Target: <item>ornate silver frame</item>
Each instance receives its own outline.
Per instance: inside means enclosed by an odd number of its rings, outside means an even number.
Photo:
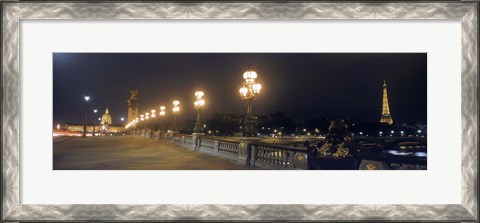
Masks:
[[[2,221],[73,221],[96,220],[125,221],[172,220],[258,220],[341,221],[350,220],[383,221],[387,220],[402,221],[478,221],[478,97],[478,2],[466,2],[455,1],[435,3],[430,2],[408,3],[269,3],[104,3],[42,3],[2,2],[2,45],[2,137]],[[247,19],[454,19],[461,20],[462,56],[461,68],[462,100],[461,106],[462,128],[462,204],[422,205],[240,205],[46,205],[23,205],[19,203],[19,106],[20,93],[19,84],[20,76],[19,53],[19,28],[21,19]]]

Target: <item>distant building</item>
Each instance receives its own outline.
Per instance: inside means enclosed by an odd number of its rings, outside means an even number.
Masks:
[[[380,123],[387,123],[390,125],[391,125],[393,124],[393,120],[390,113],[388,101],[387,88],[386,82],[384,80],[383,89],[383,102],[382,113],[380,121]]]
[[[107,125],[111,125],[112,123],[112,119],[110,113],[109,115],[109,110],[107,105],[105,112],[102,116],[101,123]]]
[[[55,127],[55,131],[62,130],[70,132],[83,132],[83,124],[73,123],[66,123],[64,124],[57,124]],[[105,125],[100,124],[96,124],[95,127],[95,132],[98,133],[102,132],[107,133],[116,133],[123,132],[124,130],[124,126],[122,125],[108,125],[108,128],[106,132],[104,128]],[[89,133],[93,132],[94,128],[94,125],[90,123],[90,124],[87,125],[87,132]]]

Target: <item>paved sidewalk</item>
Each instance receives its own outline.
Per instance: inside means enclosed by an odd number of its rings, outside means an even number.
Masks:
[[[80,138],[78,137],[55,137],[53,141],[53,169],[56,170],[235,170],[258,169],[254,167],[245,165],[240,163],[215,157],[196,151],[191,151],[181,147],[165,142],[138,137],[126,136],[101,136],[97,137]]]

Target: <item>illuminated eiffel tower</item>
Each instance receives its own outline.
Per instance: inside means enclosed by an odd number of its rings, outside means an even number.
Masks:
[[[388,101],[387,88],[386,82],[384,80],[383,89],[383,100],[382,115],[380,121],[380,123],[388,123],[389,125],[393,124],[393,120],[390,113]]]

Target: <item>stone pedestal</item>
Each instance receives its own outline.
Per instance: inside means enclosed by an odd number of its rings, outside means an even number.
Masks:
[[[203,133],[193,133],[192,136],[192,144],[191,149],[194,150],[199,150],[200,146],[200,137],[206,135]]]
[[[239,145],[239,150],[238,159],[242,161],[241,162],[246,164],[248,165],[250,164],[250,160],[252,156],[252,148],[251,144],[260,140],[260,138],[256,137],[241,137],[240,139],[241,141]]]

